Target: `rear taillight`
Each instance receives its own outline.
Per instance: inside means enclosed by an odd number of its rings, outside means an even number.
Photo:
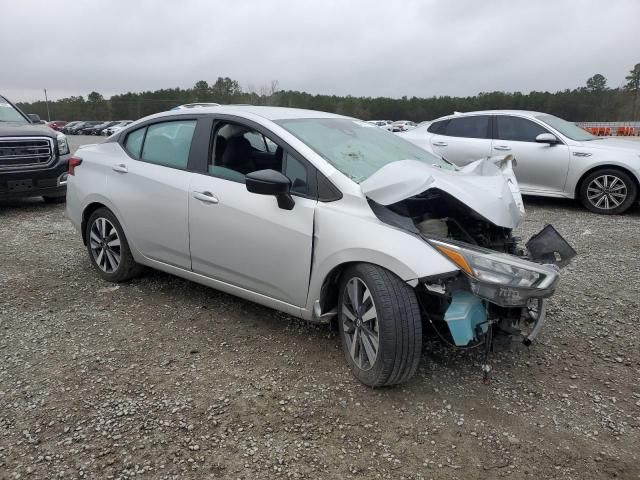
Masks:
[[[73,176],[75,173],[75,168],[79,166],[82,162],[82,159],[74,156],[69,159],[68,166],[68,174]]]

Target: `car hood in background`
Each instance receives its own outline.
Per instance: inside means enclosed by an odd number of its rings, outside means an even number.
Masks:
[[[394,162],[386,165],[360,184],[361,189],[364,195],[377,203],[387,206],[419,194],[431,189],[438,189],[446,192],[495,225],[511,229],[517,227],[524,217],[524,210],[519,190],[514,176],[512,181],[495,162],[505,160],[502,156],[500,159],[482,159],[472,163],[457,171],[446,170],[415,160],[406,160]]]
[[[583,147],[597,149],[613,149],[617,150],[634,151],[640,153],[640,141],[628,140],[629,139],[612,138],[601,138],[594,140],[582,142],[578,148]]]
[[[14,137],[31,136],[44,136],[52,138],[56,138],[58,134],[56,131],[44,124],[33,124],[14,122],[0,122],[0,137],[9,137],[16,136]]]

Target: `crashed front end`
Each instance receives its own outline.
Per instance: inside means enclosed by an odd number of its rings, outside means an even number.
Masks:
[[[396,162],[382,169],[361,185],[373,211],[382,221],[418,236],[455,265],[458,270],[447,274],[420,279],[416,291],[424,316],[443,340],[457,347],[469,347],[485,343],[488,351],[500,346],[510,346],[515,337],[528,345],[536,338],[546,319],[546,299],[554,293],[560,277],[560,268],[569,262],[576,253],[550,224],[522,246],[512,232],[524,218],[524,208],[512,167],[513,157],[482,159],[454,172],[438,169],[413,161]]]

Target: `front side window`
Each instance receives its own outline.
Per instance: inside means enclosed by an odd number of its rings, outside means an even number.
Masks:
[[[397,161],[410,159],[447,169],[456,170],[452,164],[385,130],[363,121],[345,118],[307,118],[303,119],[286,119],[275,122],[307,145],[337,169],[358,183],[369,177],[387,164]]]
[[[144,161],[169,167],[181,169],[186,169],[187,167],[189,153],[196,124],[196,120],[172,121],[155,124],[148,126],[140,158]]]
[[[275,142],[258,131],[246,126],[235,123],[225,122],[216,126],[208,169],[209,173],[214,176],[241,183],[245,183],[245,175],[255,171],[270,169],[281,172],[291,180],[291,193],[306,195],[312,195],[308,168],[303,162],[289,153],[285,154],[284,149]]]
[[[538,135],[549,132],[538,124],[524,118],[511,116],[499,115],[497,118],[497,126],[496,139],[511,141],[531,142],[535,142]]]
[[[474,115],[455,118],[449,120],[442,134],[447,136],[473,138],[480,139],[489,139],[489,116],[483,115]]]
[[[565,136],[575,141],[587,141],[596,140],[600,138],[591,134],[574,124],[560,118],[550,115],[540,115],[535,118],[550,126]]]
[[[298,193],[304,195],[310,195],[309,187],[308,170],[305,165],[291,154],[286,155],[284,170],[283,172],[291,181],[291,187],[290,191],[293,193]]]
[[[8,102],[4,98],[0,96],[0,122],[7,122],[28,123],[26,119]]]

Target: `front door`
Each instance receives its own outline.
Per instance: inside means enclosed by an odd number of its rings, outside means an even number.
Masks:
[[[306,188],[312,183],[305,163],[279,147],[271,148],[271,140],[266,138],[264,149],[255,140],[256,131],[237,123],[216,123],[207,174],[194,174],[189,199],[189,221],[192,267],[194,272],[300,307],[306,306],[311,264],[314,214],[317,201]],[[248,193],[244,183],[244,174],[265,167],[277,168],[290,178],[295,205],[291,211],[279,208],[275,197]]]
[[[551,145],[544,143],[536,143],[535,138],[542,133],[551,133],[541,125],[526,118],[507,115],[497,115],[496,122],[495,137],[492,144],[493,156],[513,154],[516,160],[514,171],[522,193],[558,193],[563,192],[566,181],[570,159],[570,154],[568,146],[561,143]]]

